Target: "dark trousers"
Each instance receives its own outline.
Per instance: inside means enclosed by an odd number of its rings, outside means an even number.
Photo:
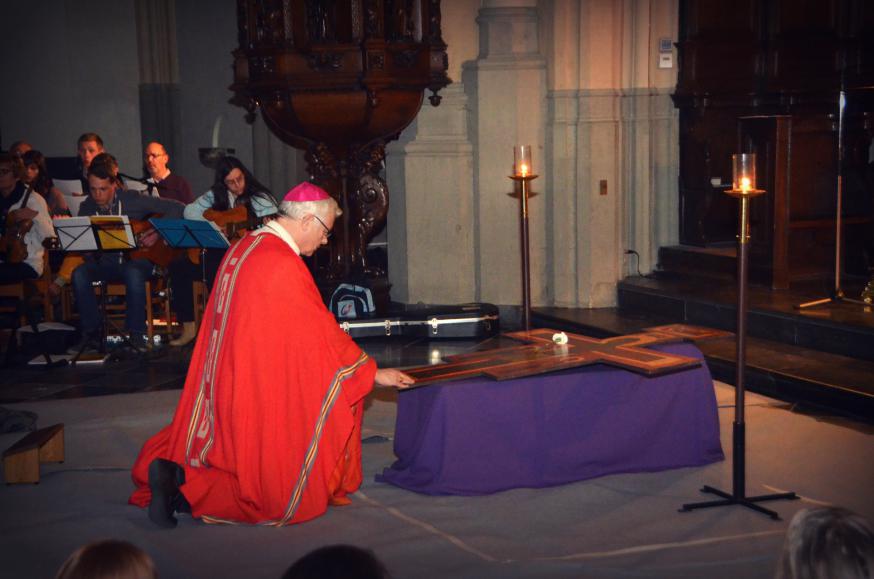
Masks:
[[[168,268],[171,290],[171,308],[176,315],[177,320],[181,323],[195,321],[194,310],[193,285],[197,281],[202,281],[204,273],[201,264],[195,264],[191,262],[187,255],[182,255],[170,263]],[[222,249],[209,249],[206,251],[205,266],[207,292],[211,291],[219,267],[226,250]]]
[[[154,267],[151,262],[141,259],[119,261],[118,254],[106,254],[97,259],[89,259],[74,270],[72,277],[72,285],[82,323],[82,333],[95,333],[101,325],[101,316],[92,283],[96,281],[112,283],[124,283],[126,290],[126,314],[125,327],[131,333],[144,334],[146,330],[145,307],[147,298],[145,284],[152,276]]]
[[[25,263],[6,263],[0,263],[0,284],[11,284],[30,279],[35,279],[39,277],[36,271],[29,265]]]

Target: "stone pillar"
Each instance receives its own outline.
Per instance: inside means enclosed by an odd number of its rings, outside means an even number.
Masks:
[[[678,137],[677,116],[668,90],[630,89],[624,92],[622,100],[622,119],[625,163],[628,169],[623,187],[626,192],[626,225],[625,246],[639,253],[639,264],[635,263],[635,256],[629,256],[625,273],[636,276],[638,265],[643,274],[652,271],[657,263],[659,246],[678,243]]]
[[[626,250],[639,252],[641,272],[649,272],[656,264],[658,247],[677,238],[677,122],[669,96],[675,81],[675,69],[658,69],[658,37],[676,38],[676,0],[653,3],[609,2],[598,0],[553,0],[544,7],[544,27],[548,42],[545,50],[549,64],[549,84],[547,124],[547,187],[550,193],[548,247],[552,304],[563,306],[603,307],[615,305],[615,285],[624,275],[637,272],[638,263]]]
[[[579,231],[581,196],[579,181],[579,146],[578,135],[579,105],[578,101],[579,67],[580,6],[578,0],[555,0],[544,20],[545,53],[548,61],[548,82],[550,89],[547,98],[545,169],[543,177],[545,191],[549,192],[545,201],[549,226],[546,232],[548,259],[547,272],[549,304],[572,307],[580,304],[580,272],[588,270],[588,252],[580,246]]]
[[[424,105],[413,124],[405,130],[400,139],[387,147],[386,173],[390,196],[388,227],[389,280],[392,285],[391,300],[407,303],[463,303],[475,300],[475,265],[474,247],[475,229],[473,187],[472,146],[468,138],[467,97],[462,86],[454,82],[441,91],[442,101],[438,108]]]
[[[621,176],[626,169],[622,155],[618,105],[618,91],[610,89],[579,90],[578,103],[579,117],[577,122],[578,140],[579,201],[577,242],[580,249],[577,274],[579,278],[578,305],[585,307],[608,307],[616,304],[616,283],[621,277],[620,266],[624,249],[620,241],[622,237],[623,186]]]
[[[140,85],[139,89],[140,117],[142,144],[154,141],[162,142],[171,157],[171,168],[173,157],[181,158],[182,137],[181,130],[182,125],[180,97],[178,54],[176,40],[175,0],[135,0]]]
[[[622,32],[624,43],[631,48],[623,54],[622,126],[623,152],[626,168],[623,188],[625,192],[624,248],[638,251],[639,265],[634,256],[628,256],[624,273],[636,275],[638,267],[643,274],[652,271],[657,264],[659,246],[678,243],[679,220],[678,167],[678,116],[670,97],[676,82],[676,61],[673,68],[663,69],[658,67],[659,52],[657,42],[662,37],[676,41],[678,32],[677,15],[679,11],[677,0],[665,0],[655,3],[635,3],[624,13]]]
[[[532,145],[534,170],[542,175],[545,168],[546,62],[540,52],[538,12],[534,2],[506,0],[486,2],[479,12],[479,54],[476,61],[465,65],[463,76],[471,107],[471,140],[474,145],[474,201],[475,228],[474,235],[476,299],[504,305],[521,304],[521,265],[518,199],[510,196],[514,191],[514,182],[508,178],[512,170],[514,144]],[[538,193],[529,204],[531,287],[532,304],[540,305],[546,301],[546,213],[549,201],[545,178],[532,181],[532,190]]]

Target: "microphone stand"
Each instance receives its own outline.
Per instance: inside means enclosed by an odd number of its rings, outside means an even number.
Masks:
[[[166,189],[166,188],[144,176],[142,177],[135,177],[119,172],[118,175],[119,177],[127,180],[136,182],[145,185],[147,188],[149,196],[154,196],[154,192],[157,188],[157,190]]]
[[[843,226],[842,220],[843,206],[844,138],[844,132],[846,101],[846,93],[842,76],[838,102],[839,106],[838,117],[837,154],[836,218],[835,223],[835,243],[834,286],[830,296],[794,305],[795,309],[802,310],[815,307],[845,302],[863,306],[869,305],[863,301],[846,297],[841,285]]]

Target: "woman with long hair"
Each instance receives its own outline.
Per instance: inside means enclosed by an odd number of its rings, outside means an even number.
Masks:
[[[46,161],[44,156],[39,150],[28,150],[22,154],[22,160],[24,167],[23,182],[43,197],[47,203],[51,216],[70,216],[70,210],[62,192],[55,187],[46,167]]]
[[[249,228],[260,226],[264,217],[276,213],[277,205],[268,189],[259,182],[238,158],[230,156],[221,158],[216,166],[214,182],[211,189],[187,206],[185,212],[185,219],[209,219],[203,214],[210,211],[223,212],[242,206],[246,207],[247,219]]]
[[[267,220],[277,213],[277,205],[270,191],[258,181],[239,159],[229,156],[220,159],[215,170],[215,178],[211,189],[186,206],[184,213],[185,219],[213,221],[222,226],[233,227],[240,224],[240,229],[253,229],[259,227]],[[183,330],[180,337],[169,343],[174,346],[185,346],[196,337],[193,290],[194,282],[201,280],[205,269],[207,290],[211,288],[225,250],[210,249],[205,252],[205,268],[192,262],[187,256],[175,259],[168,267],[171,283],[171,306]]]

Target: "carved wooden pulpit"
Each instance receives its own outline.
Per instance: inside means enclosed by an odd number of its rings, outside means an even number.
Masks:
[[[234,53],[234,102],[248,109],[250,120],[259,109],[267,126],[287,144],[305,150],[310,176],[333,195],[345,213],[335,227],[327,264],[320,263],[317,279],[337,282],[354,277],[384,278],[385,273],[367,263],[366,244],[384,223],[388,207],[388,189],[379,174],[385,155],[385,144],[396,137],[419,113],[425,88],[431,91],[430,104],[439,105],[437,91],[448,84],[446,45],[441,36],[440,0],[238,0],[239,47]]]

